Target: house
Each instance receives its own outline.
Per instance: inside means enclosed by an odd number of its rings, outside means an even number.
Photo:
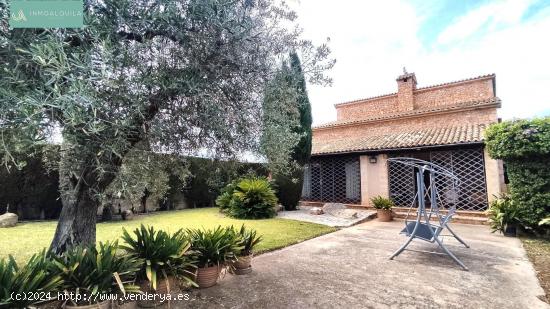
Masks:
[[[369,206],[371,197],[378,196],[390,197],[398,206],[409,207],[416,192],[415,169],[387,161],[392,157],[412,157],[429,161],[450,169],[460,180],[458,210],[485,211],[490,201],[504,189],[504,174],[502,162],[489,157],[483,142],[485,127],[498,121],[497,110],[502,104],[496,93],[495,74],[487,75],[425,87],[418,87],[415,73],[405,73],[397,78],[397,92],[364,99],[336,104],[337,121],[313,128],[313,145],[311,162],[306,166],[302,201],[327,202],[336,202]]]

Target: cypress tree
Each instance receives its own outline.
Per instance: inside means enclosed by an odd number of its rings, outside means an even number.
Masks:
[[[290,68],[288,71],[287,79],[289,87],[292,87],[296,95],[295,100],[296,107],[299,112],[299,122],[292,128],[292,132],[299,135],[300,137],[291,154],[291,158],[295,161],[295,167],[285,174],[275,174],[275,181],[278,188],[277,194],[280,202],[287,210],[295,210],[301,197],[303,182],[303,177],[304,165],[308,163],[311,155],[312,141],[312,131],[311,127],[312,123],[311,107],[307,92],[305,78],[299,57],[296,52],[291,52],[289,59]]]

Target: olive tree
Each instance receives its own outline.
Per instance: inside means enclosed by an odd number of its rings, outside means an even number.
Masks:
[[[7,0],[0,0],[0,141],[3,164],[10,165],[12,149],[43,142],[59,133],[61,144],[59,167],[61,196],[63,207],[51,246],[54,252],[62,252],[75,245],[95,243],[96,214],[101,196],[116,177],[125,156],[141,141],[148,140],[154,151],[189,155],[198,154],[219,157],[231,157],[238,153],[257,150],[261,115],[262,90],[279,66],[282,56],[295,49],[308,56],[306,71],[311,82],[326,82],[323,72],[327,67],[328,48],[324,45],[316,46],[304,39],[295,24],[296,15],[284,5],[270,0],[85,0],[84,5],[84,27],[80,29],[9,29]]]

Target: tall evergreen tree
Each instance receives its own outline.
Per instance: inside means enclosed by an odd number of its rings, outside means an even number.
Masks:
[[[303,167],[309,160],[311,155],[312,139],[311,126],[312,122],[311,109],[306,87],[306,81],[299,57],[296,52],[290,52],[288,63],[284,62],[279,73],[275,77],[267,88],[264,97],[264,127],[262,144],[264,152],[268,158],[278,190],[277,194],[280,202],[288,210],[295,209],[301,196],[303,181]]]

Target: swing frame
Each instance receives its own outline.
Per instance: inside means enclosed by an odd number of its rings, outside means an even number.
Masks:
[[[459,179],[450,171],[434,163],[414,158],[404,157],[389,158],[388,161],[413,167],[418,169],[416,173],[417,191],[405,218],[405,228],[400,232],[408,237],[405,243],[388,258],[392,260],[401,253],[406,250],[411,251],[438,254],[444,254],[450,257],[465,270],[469,270],[443,243],[442,237],[447,236],[452,236],[467,248],[470,246],[458,236],[450,227],[449,223],[456,212],[457,189],[459,184]],[[438,203],[441,199],[436,186],[436,176],[443,177],[451,183],[451,192],[455,194],[453,206],[449,209],[447,214],[443,215],[440,211]],[[436,242],[443,252],[438,252],[407,249],[407,246],[415,239],[419,239],[431,243]],[[408,220],[411,211],[415,205],[415,200],[418,204],[415,221]],[[427,188],[424,182],[424,176],[426,172],[429,173],[429,185]],[[430,210],[426,210],[426,198],[429,198],[430,204]],[[437,217],[438,224],[431,223],[432,216]],[[441,235],[442,230],[448,230],[451,235]]]

